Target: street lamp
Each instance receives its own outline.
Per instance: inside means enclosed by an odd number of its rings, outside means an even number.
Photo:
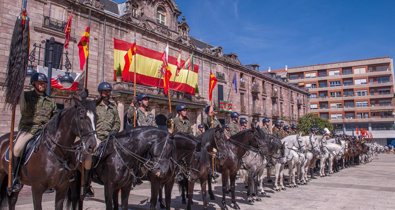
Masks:
[[[65,66],[66,70],[65,75],[59,78],[59,80],[61,84],[64,88],[70,88],[72,85],[74,81],[74,79],[70,74],[69,70],[71,69],[71,65],[70,61],[68,57],[68,53],[66,50],[65,55],[66,59],[65,60]]]

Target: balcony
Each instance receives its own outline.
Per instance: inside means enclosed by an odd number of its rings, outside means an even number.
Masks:
[[[240,89],[244,89],[245,91],[246,87],[246,82],[243,80],[241,80],[240,83]]]
[[[251,93],[254,94],[259,94],[260,92],[260,88],[259,84],[253,83],[251,87]]]
[[[392,86],[393,84],[393,82],[391,81],[388,81],[384,82],[370,82],[369,85],[371,87],[379,87],[388,86]]]
[[[224,73],[220,72],[216,72],[216,77],[218,81],[226,83],[226,78]]]
[[[54,30],[59,32],[64,33],[65,25],[66,27],[67,22],[62,21],[51,18],[47,16],[44,16],[44,18],[43,27],[46,28]]]
[[[247,113],[247,109],[246,106],[242,105],[240,109],[240,111],[242,114],[246,114]]]

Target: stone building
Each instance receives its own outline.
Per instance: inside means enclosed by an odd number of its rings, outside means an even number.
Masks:
[[[90,39],[88,88],[92,97],[97,96],[97,85],[102,81],[107,81],[114,84],[116,99],[121,109],[126,109],[133,97],[133,84],[125,82],[118,83],[114,81],[114,46],[113,42],[114,38],[130,42],[134,40],[140,45],[162,53],[167,43],[170,48],[169,52],[170,56],[176,57],[181,50],[184,60],[192,53],[194,54],[194,63],[199,66],[198,77],[198,83],[199,95],[194,96],[175,91],[171,93],[173,109],[177,104],[186,103],[191,110],[190,117],[195,124],[200,123],[204,117],[203,110],[207,104],[209,73],[211,69],[218,79],[218,84],[214,91],[213,100],[219,112],[218,118],[225,124],[229,119],[229,111],[237,111],[250,122],[254,119],[259,120],[263,117],[284,119],[290,123],[306,113],[308,107],[307,94],[305,90],[289,84],[280,79],[263,74],[259,69],[259,65],[245,65],[240,62],[236,53],[224,53],[221,46],[213,46],[190,36],[190,29],[185,17],[181,17],[181,12],[174,0],[128,0],[124,3],[119,4],[109,0],[29,0],[28,5],[28,14],[30,18],[31,55],[35,58],[28,65],[33,68],[45,68],[48,62],[48,41],[51,37],[55,37],[53,66],[58,69],[65,69],[65,64],[70,60],[72,73],[82,73],[79,69],[79,61],[77,44],[86,27],[90,24]],[[21,1],[11,4],[6,0],[0,0],[2,7],[0,7],[0,85],[4,85],[11,36],[16,18],[20,11]],[[158,125],[162,125],[168,115],[167,98],[161,94],[160,88],[137,85],[137,91],[151,94],[153,101],[153,109],[157,116]],[[69,14],[73,15],[70,45],[66,56],[63,48],[64,38],[64,30]],[[10,122],[10,111],[1,112],[1,121],[0,134],[8,133]],[[232,79],[236,77],[238,92],[232,88]],[[1,97],[0,106],[4,107],[3,91],[0,91]],[[58,91],[54,91],[53,96],[65,94]],[[63,99],[59,98],[58,103],[64,103]]]

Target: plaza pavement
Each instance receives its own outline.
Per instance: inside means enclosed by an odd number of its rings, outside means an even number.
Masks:
[[[288,188],[284,191],[278,192],[273,192],[271,185],[267,184],[265,189],[270,197],[265,197],[261,202],[257,202],[253,205],[249,205],[245,200],[246,194],[243,186],[240,180],[237,181],[237,190],[236,194],[238,203],[243,210],[256,209],[282,209],[286,210],[299,209],[306,209],[333,210],[337,209],[356,210],[391,210],[395,209],[395,154],[381,154],[374,158],[373,162],[345,169],[328,177],[314,179],[307,184],[296,188]],[[147,182],[141,185],[136,187],[131,193],[129,197],[129,209],[149,209],[149,204],[150,184]],[[104,201],[103,186],[93,184],[96,194],[95,198],[87,200],[84,204],[84,209],[105,209]],[[25,187],[20,196],[16,209],[21,210],[33,209],[30,188]],[[179,190],[176,184],[173,189],[172,200],[172,209],[185,209],[185,205],[182,205]],[[214,184],[214,192],[217,196],[215,201],[210,201],[210,209],[220,209],[218,204],[220,203],[222,194],[220,184]],[[54,193],[51,194],[45,194],[43,200],[43,209],[54,209]],[[195,204],[192,209],[202,209],[201,203],[200,186],[198,183],[195,187],[194,200]],[[227,204],[231,200],[227,197]]]

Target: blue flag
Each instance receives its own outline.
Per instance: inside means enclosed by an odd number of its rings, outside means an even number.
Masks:
[[[237,77],[236,73],[234,73],[233,81],[232,82],[232,86],[234,87],[236,94],[238,90],[237,89]]]

